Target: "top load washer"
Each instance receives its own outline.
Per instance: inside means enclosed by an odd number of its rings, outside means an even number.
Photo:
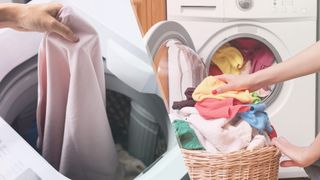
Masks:
[[[206,69],[204,73],[208,74],[210,69],[213,65],[212,60],[219,49],[227,44],[233,44],[237,41],[248,40],[261,44],[269,50],[273,55],[273,64],[288,60],[292,56],[316,42],[317,0],[307,1],[299,0],[270,0],[266,1],[244,0],[171,0],[167,2],[167,16],[169,21],[160,22],[151,28],[144,37],[147,47],[155,62],[155,70],[158,74],[162,89],[162,94],[167,104],[167,109],[170,109],[170,89],[180,89],[184,86],[183,81],[184,75],[174,78],[178,81],[173,85],[169,83],[170,75],[170,71],[168,67],[168,41],[173,40],[196,51],[201,58]],[[282,83],[269,87],[271,92],[263,101],[267,104],[267,111],[272,123],[275,127],[279,135],[286,137],[290,142],[300,146],[306,146],[310,144],[315,137],[316,111],[316,80],[315,75],[309,75],[304,77]],[[280,168],[280,177],[301,177],[306,176],[302,168]],[[181,97],[183,97],[183,91],[181,91]]]
[[[93,0],[89,3],[85,0],[60,0],[56,1],[52,0],[35,0],[30,3],[59,2],[70,6],[97,30],[101,43],[102,55],[106,58],[105,65],[107,84],[107,88],[125,95],[131,98],[139,108],[148,111],[158,122],[167,142],[167,151],[163,154],[149,166],[139,175],[138,179],[179,179],[185,175],[186,170],[175,137],[170,128],[168,119],[162,104],[162,100],[156,94],[158,94],[158,89],[152,67],[152,62],[145,48],[139,26],[134,16],[130,1],[121,1],[117,2]],[[19,32],[8,29],[0,29],[0,41],[2,45],[0,56],[0,116],[4,119],[11,125],[18,121],[20,126],[31,126],[35,119],[35,113],[37,98],[37,52],[42,37],[42,33]],[[173,170],[171,166],[178,167]],[[22,113],[23,117],[19,118]],[[28,118],[28,122],[24,121]]]

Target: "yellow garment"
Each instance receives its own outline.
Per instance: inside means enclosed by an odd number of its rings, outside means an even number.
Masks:
[[[195,101],[201,101],[206,98],[224,99],[229,98],[234,98],[238,100],[243,103],[252,103],[254,99],[251,95],[248,90],[242,91],[228,91],[223,93],[217,94],[212,94],[212,91],[226,84],[224,82],[217,79],[213,76],[208,76],[197,86],[192,95],[192,96]]]
[[[216,64],[219,68],[224,74],[240,74],[240,69],[243,67],[244,63],[244,59],[240,51],[234,47],[227,43],[218,49],[216,53],[214,55],[212,59],[212,63]]]

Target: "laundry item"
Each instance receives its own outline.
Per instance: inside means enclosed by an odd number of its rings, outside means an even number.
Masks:
[[[257,52],[256,51],[255,56],[253,60],[252,61],[252,66],[250,72],[251,73],[253,73],[271,66],[273,63],[275,58],[273,54],[270,50],[269,48],[264,45],[261,44],[261,46]]]
[[[258,135],[254,136],[254,137],[247,147],[246,150],[252,150],[250,151],[261,148],[267,145],[267,141],[264,135]]]
[[[202,60],[200,56],[190,48],[182,44],[176,40],[169,40],[166,45],[168,49],[168,77],[170,77],[168,80],[169,93],[168,97],[168,107],[172,107],[174,101],[181,101],[184,99],[183,95],[185,90],[190,87],[196,87],[201,81],[205,76],[205,68]]]
[[[236,99],[233,98],[219,99],[208,98],[196,103],[195,106],[199,112],[201,116],[205,118],[205,119],[226,118],[231,119],[235,117],[239,112],[245,112],[250,110],[250,106],[244,105]]]
[[[208,120],[204,119],[201,115],[197,114],[192,114],[186,119],[194,128],[198,130],[203,137],[214,147],[221,152],[227,153],[232,152],[243,149],[243,148],[247,147],[251,140],[252,136],[252,129],[250,125],[246,122],[241,120],[234,125],[228,125],[223,128],[222,129],[222,125],[228,120],[224,118],[221,118],[212,120]]]
[[[250,74],[250,71],[252,67],[251,62],[252,61],[247,61],[243,67],[241,68],[240,73],[241,74]]]
[[[184,107],[192,107],[194,106],[196,102],[193,100],[192,95],[195,89],[196,88],[187,88],[185,91],[186,100],[178,101],[174,101],[172,107],[172,109],[180,109]]]
[[[243,56],[245,61],[252,61],[254,57],[255,52],[260,46],[260,42],[252,38],[238,38],[236,39],[231,41],[230,44],[235,47],[240,51]]]
[[[239,116],[245,121],[249,123],[252,127],[256,128],[259,132],[261,135],[265,130],[268,132],[272,132],[273,128],[271,127],[267,113],[265,111],[266,106],[262,103],[263,104],[254,104],[248,105],[251,107],[249,111],[245,112],[239,113]]]
[[[194,107],[185,107],[181,109],[180,109],[179,113],[184,116],[186,117],[192,114],[199,114],[199,111]]]
[[[268,136],[271,140],[276,137],[277,137],[277,133],[274,127],[272,126],[274,125],[270,125],[272,129],[273,130],[269,131],[266,132]]]
[[[130,155],[120,144],[116,144],[116,148],[119,159],[119,161],[123,168],[125,173],[124,180],[131,180],[138,176],[146,167],[144,163],[140,160]]]
[[[80,41],[76,43],[69,42],[55,33],[46,33],[42,41],[39,49],[38,70],[38,76],[39,80],[38,89],[38,101],[37,118],[39,139],[38,140],[38,146],[42,151],[43,157],[55,168],[68,177],[75,180],[86,180],[90,179],[101,180],[111,180],[122,179],[123,172],[119,164],[116,151],[108,121],[105,108],[105,82],[103,65],[98,36],[95,30],[86,22],[73,12],[71,8],[65,7],[60,10],[58,17],[59,21],[71,28],[79,37]]]
[[[174,128],[176,135],[178,138],[181,144],[181,145],[184,149],[193,150],[204,150],[204,148],[200,143],[195,132],[189,125],[187,121],[183,120],[174,120],[172,124],[173,129]]]
[[[241,53],[246,61],[252,61],[250,72],[251,73],[253,73],[271,66],[274,62],[275,58],[271,50],[264,44],[257,40],[250,38],[240,38],[230,42],[230,44],[236,47]]]
[[[269,90],[270,88],[267,89],[267,90],[264,88],[262,88],[256,91],[257,96],[263,98],[269,96],[271,94],[271,90]]]
[[[251,94],[253,98],[253,104],[257,104],[261,103],[262,100],[261,99],[258,95],[257,92],[255,92],[251,93]]]
[[[209,75],[214,76],[218,75],[222,75],[223,73],[223,71],[222,73],[218,66],[212,63],[211,62],[209,69]]]
[[[212,62],[213,63],[217,65],[221,71],[225,74],[240,74],[240,70],[244,64],[244,59],[240,51],[236,48],[227,43],[228,44],[225,44],[217,50],[217,52],[213,55]]]
[[[223,93],[217,94],[213,94],[212,91],[226,84],[224,82],[217,79],[213,76],[208,76],[198,85],[194,91],[192,96],[195,101],[201,101],[204,99],[208,98],[223,99],[230,98],[234,98],[241,102],[242,103],[251,103],[253,102],[253,98],[249,92],[248,90],[242,91],[228,91]]]

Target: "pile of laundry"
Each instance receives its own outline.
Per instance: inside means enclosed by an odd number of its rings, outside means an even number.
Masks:
[[[249,38],[239,38],[229,42],[225,44],[216,51],[212,58],[211,63],[209,70],[209,75],[214,76],[224,74],[248,74],[253,73],[271,66],[275,59],[274,55],[271,51],[266,45],[259,41],[255,39]],[[257,97],[264,98],[271,93],[271,87],[266,87],[257,91],[256,94]]]
[[[224,153],[228,153],[244,149],[251,150],[257,149],[269,145],[271,139],[277,136],[276,132],[269,120],[268,114],[265,111],[266,105],[258,101],[255,95],[247,90],[243,91],[230,91],[223,93],[217,94],[215,90],[225,84],[213,76],[208,76],[195,88],[186,88],[185,93],[186,99],[178,102],[174,102],[172,108],[174,111],[169,115],[182,148],[190,150],[204,150],[216,153],[220,152]]]

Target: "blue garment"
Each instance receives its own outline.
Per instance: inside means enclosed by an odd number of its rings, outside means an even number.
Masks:
[[[252,127],[257,129],[261,135],[265,129],[266,131],[270,132],[274,130],[273,129],[270,124],[268,114],[264,111],[266,107],[267,106],[263,103],[259,103],[261,104],[251,104],[249,105],[251,109],[250,110],[246,112],[238,113],[239,117],[249,123]]]

